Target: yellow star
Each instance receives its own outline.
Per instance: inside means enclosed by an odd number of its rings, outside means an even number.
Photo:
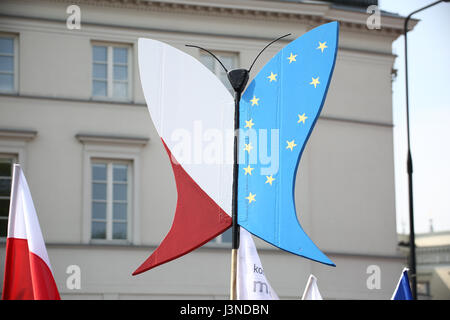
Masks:
[[[277,81],[276,76],[277,78],[277,74],[273,74],[273,72],[271,72],[270,76],[266,77],[271,80],[270,81],[270,82],[275,81]]]
[[[312,82],[308,83],[314,85],[315,89],[316,87],[317,86],[315,85],[320,84],[319,79],[319,77],[315,78],[312,77]]]
[[[250,121],[245,120],[246,123],[245,128],[247,128],[251,129],[254,124],[252,119],[248,120]]]
[[[252,148],[251,143],[247,144],[245,144],[245,146],[244,150],[250,153],[251,149],[253,149],[253,146]]]
[[[286,149],[291,149],[292,152],[293,150],[293,148],[298,145],[295,144],[295,140],[290,141],[292,142],[286,141],[287,142],[287,146]]]
[[[294,61],[296,61],[297,54],[295,55],[294,56],[292,52],[289,57],[287,59],[289,60],[289,64],[293,62]]]
[[[298,116],[299,118],[298,123],[299,123],[303,122],[301,123],[305,124],[305,121],[308,117],[305,116],[305,113],[302,115],[299,114]]]
[[[324,49],[327,48],[326,43],[326,42],[321,43],[319,40],[319,46],[315,49],[321,49],[321,50],[323,54]]]
[[[256,96],[254,96],[253,99],[250,100],[250,101],[252,104],[252,106],[257,105],[257,106],[259,105],[258,101],[259,103],[259,98],[256,98]]]
[[[252,170],[254,170],[254,168],[251,168],[249,164],[248,167],[244,168],[243,168],[245,172],[245,175],[249,174],[250,175],[252,174]]]
[[[250,192],[248,197],[245,198],[250,202],[247,203],[251,204],[249,203],[254,202],[256,201],[255,198],[256,194],[253,194]]]
[[[266,176],[266,180],[267,179],[265,183],[267,184],[268,182],[271,186],[272,184],[272,182],[276,179],[272,177],[272,175],[268,176]]]

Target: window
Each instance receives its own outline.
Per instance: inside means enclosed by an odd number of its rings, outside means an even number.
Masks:
[[[225,71],[221,65],[210,55],[207,53],[201,52],[200,59],[201,62],[219,78],[232,95],[234,95],[234,91],[231,86],[228,79]],[[225,67],[229,70],[236,68],[238,57],[237,53],[225,52],[213,52],[219,60],[223,63]]]
[[[232,240],[232,228],[230,228],[224,232],[220,235],[210,241],[210,243],[225,244],[231,244]]]
[[[122,45],[106,45],[94,44],[92,47],[92,59],[93,63],[92,68],[92,94],[93,98],[101,99],[124,100],[130,100],[131,91],[130,52],[130,46]]]
[[[9,212],[10,198],[12,178],[12,174],[13,164],[17,162],[17,158],[15,156],[6,154],[0,154],[0,237],[6,237],[7,235],[8,220]]]
[[[91,239],[116,240],[127,240],[129,235],[128,226],[130,208],[129,201],[131,198],[131,183],[130,179],[131,175],[130,171],[131,163],[116,160],[112,161],[108,160],[93,160],[91,165],[92,181],[92,210],[91,215],[92,219],[91,230]]]
[[[420,296],[425,299],[430,297],[430,283],[427,281],[418,281],[417,284],[417,290],[418,296]]]
[[[126,244],[131,243],[138,246],[141,240],[140,235],[140,184],[141,152],[147,144],[150,138],[144,137],[111,136],[79,133],[75,137],[83,146],[83,201],[82,224],[82,244],[107,242],[108,243]]]
[[[4,36],[0,35],[0,92],[12,92],[16,91],[16,50],[16,40],[14,36]]]

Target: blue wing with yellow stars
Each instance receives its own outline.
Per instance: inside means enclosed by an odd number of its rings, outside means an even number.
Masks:
[[[301,155],[322,109],[333,72],[338,45],[339,24],[335,21],[313,29],[286,46],[268,62],[248,86],[240,102],[239,174],[238,179],[238,223],[251,233],[283,250],[329,265],[335,265],[311,240],[303,230],[297,218],[294,195],[295,179]]]

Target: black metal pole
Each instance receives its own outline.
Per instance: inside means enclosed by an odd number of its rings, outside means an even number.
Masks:
[[[230,294],[230,300],[237,300],[237,289],[236,285],[237,279],[237,255],[239,247],[239,234],[240,236],[238,221],[238,201],[237,197],[238,193],[238,184],[239,164],[238,159],[239,151],[238,153],[239,144],[240,102],[242,92],[247,84],[249,77],[249,71],[245,69],[234,69],[227,73],[228,78],[235,92],[234,136],[234,152],[233,173],[232,196],[232,248],[231,271]]]
[[[407,140],[407,164],[408,182],[409,204],[409,220],[410,228],[409,245],[410,249],[409,260],[410,277],[413,300],[417,300],[417,280],[416,261],[414,215],[413,190],[413,166],[410,141],[410,127],[409,104],[408,70],[407,36],[408,28],[408,23],[412,15],[444,1],[440,0],[432,3],[409,14],[404,21],[404,37],[405,59],[405,83],[406,105]]]
[[[238,190],[238,171],[239,167],[238,160],[239,132],[239,112],[241,92],[239,91],[235,91],[235,104],[234,127],[234,153],[233,172],[232,195],[232,236],[231,267],[230,290],[230,300],[237,300],[237,261],[238,257],[239,241],[240,231],[238,223],[238,212],[237,214],[238,206],[237,198]]]
[[[235,91],[235,105],[234,128],[234,154],[233,173],[232,196],[232,244],[231,267],[230,292],[230,300],[237,300],[237,265],[238,253],[240,238],[240,231],[238,223],[238,203],[237,199],[238,189],[238,173],[239,168],[238,159],[239,135],[239,115],[241,91]]]
[[[238,183],[238,171],[239,167],[238,160],[239,133],[239,125],[240,119],[239,115],[241,92],[235,91],[235,105],[234,128],[234,152],[233,175],[233,180],[232,189],[233,187],[232,196],[232,249],[239,249],[239,231],[238,224],[237,205]]]

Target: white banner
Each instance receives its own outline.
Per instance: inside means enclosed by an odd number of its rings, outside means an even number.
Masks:
[[[313,275],[311,274],[309,278],[302,297],[302,300],[323,300],[317,285],[317,278]]]
[[[251,234],[243,228],[240,228],[240,245],[238,250],[237,275],[237,300],[278,300],[279,298],[268,282],[264,273],[261,262],[257,253]]]

